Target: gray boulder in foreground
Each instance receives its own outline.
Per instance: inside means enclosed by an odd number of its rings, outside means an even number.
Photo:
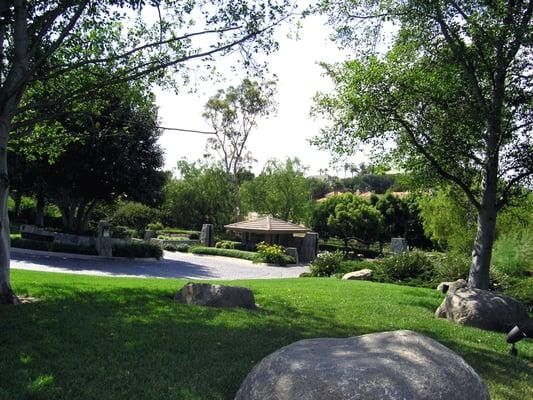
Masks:
[[[303,340],[282,348],[268,356],[253,368],[242,384],[234,400],[341,400],[345,399],[358,400],[481,400],[490,399],[486,386],[474,370],[460,357],[449,349],[432,339],[420,334],[406,330],[377,333],[342,339],[332,339],[328,338]]]
[[[528,318],[528,314],[525,307],[518,301],[510,297],[497,293],[479,289],[471,288],[464,288],[448,294],[442,303],[435,312],[436,317],[445,318],[456,323],[488,330],[507,332],[520,322]]]
[[[256,308],[253,292],[247,288],[232,286],[197,283],[188,283],[178,291],[174,297],[174,300],[184,304],[228,308],[236,308],[238,307],[252,309]]]

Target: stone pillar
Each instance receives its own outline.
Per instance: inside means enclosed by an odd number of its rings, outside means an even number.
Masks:
[[[103,220],[98,223],[98,234],[97,238],[95,242],[98,255],[106,257],[112,257],[112,246],[110,234],[110,224],[106,221]]]
[[[309,262],[313,261],[316,257],[318,250],[318,234],[314,232],[307,232],[301,244],[299,252],[299,262]]]
[[[293,247],[288,247],[285,249],[285,253],[289,256],[293,257],[295,261],[295,263],[299,264],[299,256],[297,248]]]
[[[394,255],[409,251],[408,250],[408,247],[407,240],[404,238],[392,238],[391,241],[391,250]]]
[[[203,224],[202,229],[200,235],[200,244],[207,247],[213,247],[214,245],[214,228],[213,224]]]
[[[145,230],[144,239],[145,240],[149,241],[154,238],[157,238],[157,231],[153,230]]]

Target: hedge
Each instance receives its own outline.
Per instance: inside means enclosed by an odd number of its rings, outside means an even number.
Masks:
[[[93,255],[97,255],[97,252],[95,248],[91,246],[83,246],[71,244],[63,243],[58,243],[35,240],[27,239],[15,238],[11,240],[11,246],[15,248],[21,248],[26,249],[46,251],[68,253],[74,254]]]
[[[248,251],[237,250],[231,249],[226,249],[210,247],[197,246],[190,249],[190,252],[194,254],[201,254],[222,256],[243,259],[253,261],[257,255],[257,253]]]
[[[117,245],[113,245],[112,252],[114,256],[118,257],[137,258],[155,258],[160,259],[163,255],[163,250],[158,246],[153,244],[140,242],[132,242],[132,243]]]

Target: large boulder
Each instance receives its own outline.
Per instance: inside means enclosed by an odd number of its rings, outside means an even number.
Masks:
[[[361,270],[355,271],[347,273],[342,276],[342,280],[372,280],[373,272],[373,270],[369,269],[363,269]]]
[[[255,309],[256,307],[254,296],[252,291],[247,288],[232,286],[197,283],[188,283],[178,291],[174,297],[174,300],[184,304],[214,307],[233,308],[241,307],[242,308]]]
[[[435,315],[441,318],[445,318],[456,323],[488,330],[507,332],[518,323],[528,318],[528,314],[526,308],[518,301],[510,297],[497,293],[479,289],[471,288],[464,288],[450,292],[436,311]]]
[[[468,285],[467,281],[463,279],[459,279],[453,282],[443,282],[438,285],[437,290],[442,293],[444,294],[448,293],[452,293],[459,289],[466,288]]]
[[[469,400],[482,400],[490,398],[486,386],[474,370],[459,356],[441,344],[421,334],[406,330],[371,334],[341,339],[315,339],[303,340],[284,347],[263,359],[247,376],[236,395],[235,400],[339,400],[344,399],[379,400],[438,400],[442,399]]]

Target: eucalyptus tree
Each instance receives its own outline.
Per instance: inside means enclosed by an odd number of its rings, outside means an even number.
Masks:
[[[241,184],[239,172],[248,168],[254,159],[248,150],[247,146],[250,135],[257,126],[258,119],[267,116],[275,110],[275,103],[273,98],[275,91],[275,81],[257,82],[246,78],[237,86],[231,86],[226,89],[222,89],[207,101],[203,116],[213,129],[215,134],[207,140],[207,151],[217,158],[226,173],[234,183],[236,196],[234,197],[236,202],[235,206],[238,216],[240,216],[240,204],[239,189]]]
[[[531,128],[533,123],[531,75],[533,68],[533,31],[532,27],[533,1],[498,0],[489,2],[480,0],[410,0],[406,1],[342,0],[335,2],[321,2],[322,10],[331,16],[331,22],[336,26],[339,40],[346,45],[357,45],[354,60],[326,67],[336,86],[335,94],[317,96],[317,110],[326,114],[333,122],[315,142],[338,152],[353,152],[360,143],[373,144],[380,153],[428,184],[450,183],[464,192],[468,200],[477,211],[477,231],[473,249],[469,285],[486,290],[489,284],[489,272],[497,215],[524,186],[530,185],[533,172],[533,143]],[[383,53],[375,34],[384,28],[392,37],[390,50]],[[396,145],[390,152],[384,144],[394,141]]]
[[[0,238],[0,303],[12,303],[18,301],[11,290],[9,271],[9,224],[7,210],[9,181],[7,171],[7,152],[11,128],[31,127],[38,120],[51,118],[42,110],[54,110],[54,105],[68,103],[72,98],[88,96],[92,90],[128,80],[143,79],[165,84],[172,84],[174,75],[185,74],[196,67],[195,62],[204,65],[213,65],[217,57],[237,51],[243,55],[246,65],[253,53],[276,48],[271,36],[273,28],[289,16],[292,10],[288,0],[257,2],[242,0],[187,1],[169,0],[3,0],[0,4],[0,221],[2,234]],[[31,85],[43,85],[57,77],[75,71],[85,71],[93,75],[92,66],[110,65],[117,72],[112,81],[105,81],[95,76],[92,84],[65,88],[62,95],[39,104],[25,99],[25,93]],[[147,9],[154,9],[154,24],[147,23],[143,16]],[[126,22],[128,14],[133,17]]]

